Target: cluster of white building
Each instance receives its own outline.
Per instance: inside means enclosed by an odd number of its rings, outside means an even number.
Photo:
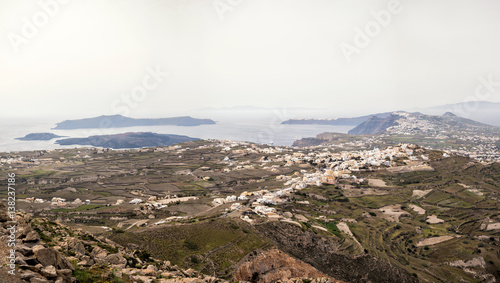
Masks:
[[[40,198],[28,197],[25,200],[26,202],[33,203],[41,204],[46,203],[50,203],[50,205],[55,206],[65,206],[69,204],[76,205],[86,204],[90,204],[91,201],[87,199],[85,202],[84,202],[78,198],[71,202],[68,201],[64,198],[57,197],[53,197],[52,199],[46,201]]]
[[[309,185],[321,185],[321,183],[334,183],[339,179],[352,179],[358,182],[363,182],[350,173],[366,168],[371,168],[390,167],[395,165],[395,159],[397,158],[415,161],[427,161],[428,157],[422,154],[418,155],[414,153],[417,148],[415,145],[402,144],[400,145],[383,149],[376,148],[372,150],[356,151],[347,151],[339,153],[333,153],[329,151],[313,151],[307,154],[303,154],[284,155],[287,162],[299,163],[312,161],[318,164],[321,163],[325,165],[326,169],[312,173],[307,173],[304,169],[291,176],[280,175],[276,179],[285,181],[285,186],[289,186],[293,189],[302,189]]]
[[[274,191],[262,190],[254,192],[243,192],[237,199],[235,195],[224,198],[216,198],[213,203],[218,205],[232,201],[249,199],[251,196],[255,196],[251,205],[253,211],[259,215],[278,219],[281,217],[276,214],[276,209],[271,207],[287,200],[287,196],[291,195],[294,191],[303,189],[310,185],[319,186],[323,183],[334,183],[341,179],[349,179],[354,182],[363,182],[363,179],[359,179],[351,173],[367,166],[371,168],[376,168],[384,166],[388,167],[393,166],[396,158],[410,162],[411,160],[420,161],[425,161],[429,158],[423,154],[419,154],[418,146],[406,144],[390,147],[383,149],[376,148],[372,150],[356,151],[336,153],[331,152],[327,149],[322,151],[312,151],[308,153],[298,152],[291,154],[280,155],[279,157],[288,164],[299,164],[311,161],[324,164],[326,169],[311,173],[304,170],[298,171],[291,175],[280,175],[275,178],[278,180],[283,181],[286,188]],[[231,211],[240,205],[231,208]]]

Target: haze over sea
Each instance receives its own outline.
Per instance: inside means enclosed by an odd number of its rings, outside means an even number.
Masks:
[[[9,121],[9,125],[2,125],[0,132],[0,152],[26,151],[62,148],[74,148],[79,146],[62,146],[55,144],[56,138],[48,141],[24,141],[16,140],[15,138],[23,137],[30,133],[36,133],[49,132],[57,135],[71,137],[87,137],[93,135],[105,135],[129,132],[152,132],[162,134],[172,134],[185,135],[191,137],[203,139],[224,139],[289,146],[296,140],[305,137],[313,137],[322,132],[332,132],[345,133],[354,127],[347,126],[303,125],[281,125],[282,119],[275,119],[267,117],[258,118],[254,117],[248,119],[242,118],[236,118],[214,119],[218,123],[214,125],[205,125],[189,127],[173,126],[149,126],[118,128],[95,129],[53,130],[54,125],[63,120],[49,119],[44,120],[36,119],[16,119]]]

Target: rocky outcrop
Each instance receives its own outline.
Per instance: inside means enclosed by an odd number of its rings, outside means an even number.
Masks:
[[[273,282],[303,278],[313,279],[316,278],[323,278],[327,279],[328,276],[320,272],[309,264],[303,262],[294,258],[279,250],[275,249],[271,249],[251,256],[234,271],[234,280],[257,282],[262,283]],[[330,279],[330,282],[341,282]]]
[[[75,278],[72,275],[75,268],[62,253],[51,247],[42,241],[38,232],[29,225],[31,218],[28,214],[16,215],[16,235],[17,239],[15,247],[9,247],[5,244],[9,234],[5,228],[11,225],[4,217],[0,217],[1,221],[0,238],[1,238],[0,251],[2,255],[9,253],[11,249],[15,249],[15,276],[10,275],[6,277],[1,276],[1,278],[9,278],[9,281],[1,281],[5,282],[75,282]],[[2,264],[0,274],[7,274],[9,267]],[[0,211],[5,211],[5,206],[0,203]]]
[[[348,282],[392,282],[396,283],[417,282],[417,278],[412,276],[405,270],[389,263],[366,254],[356,255],[341,254],[337,249],[338,243],[329,238],[322,237],[310,231],[304,231],[299,227],[289,224],[277,222],[269,222],[255,227],[265,236],[274,241],[278,248],[295,257],[311,265],[323,273],[336,279]]]
[[[33,218],[27,214],[18,214],[16,218],[17,223],[15,263],[16,267],[14,276],[8,274],[9,268],[6,260],[11,248],[7,246],[9,218],[6,213],[6,207],[0,202],[0,282],[16,283],[20,282],[47,283],[102,282],[113,282],[117,279],[127,282],[177,282],[182,283],[191,282],[202,283],[227,281],[209,276],[200,275],[194,270],[184,270],[166,261],[155,259],[141,251],[127,249],[103,237],[96,237],[88,233],[73,230],[61,224],[41,218]]]
[[[68,251],[75,252],[73,253],[84,255],[85,253],[85,247],[83,243],[83,242],[76,238],[70,238],[67,242],[67,247]]]

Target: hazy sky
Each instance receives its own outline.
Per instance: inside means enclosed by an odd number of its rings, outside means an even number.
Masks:
[[[37,117],[54,115],[72,118],[111,114],[126,114],[133,117],[164,117],[182,114],[191,109],[241,105],[325,108],[340,115],[378,112],[459,102],[474,94],[482,76],[500,82],[500,0],[418,0],[408,1],[342,0],[64,0],[0,0],[0,72],[1,116]],[[492,101],[500,101],[500,86],[483,98]]]

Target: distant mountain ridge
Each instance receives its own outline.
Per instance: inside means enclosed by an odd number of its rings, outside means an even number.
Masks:
[[[413,112],[418,112],[429,115],[441,115],[447,112],[451,112],[460,117],[471,119],[480,122],[496,126],[500,126],[500,103],[496,102],[482,101],[470,101],[468,102],[464,102],[452,104],[441,105],[432,107],[422,108],[416,108],[408,109],[408,111]]]
[[[495,126],[500,126],[500,103],[496,102],[480,101],[468,101],[470,102],[465,102],[428,107],[413,108],[407,109],[401,109],[405,112],[416,113],[420,113],[428,115],[442,115],[448,112],[460,117]],[[357,126],[375,116],[379,118],[387,118],[391,113],[398,112],[393,110],[392,112],[388,112],[349,118],[325,119],[308,118],[306,119],[290,119],[283,122],[281,124],[320,125],[351,126]]]
[[[179,143],[198,140],[200,139],[181,135],[160,134],[149,132],[140,132],[138,133],[130,132],[128,133],[109,135],[98,135],[85,138],[70,138],[58,140],[55,143],[62,145],[88,145],[92,146],[116,149],[131,148],[153,147],[160,146],[167,146]]]
[[[403,133],[434,135],[438,135],[441,131],[445,132],[454,131],[459,132],[485,130],[496,128],[496,127],[465,118],[459,117],[452,113],[447,111],[443,116],[431,115],[427,115],[419,113],[410,113],[401,111],[392,113],[391,115],[383,119],[375,116],[364,122],[348,132],[350,135],[377,135],[387,133]]]
[[[296,124],[305,125],[309,124],[314,125],[324,125],[347,126],[357,126],[362,123],[367,121],[373,117],[384,119],[390,116],[392,112],[387,112],[385,113],[380,113],[376,114],[357,117],[349,118],[325,119],[293,119],[287,120],[282,122],[282,124],[287,124],[291,125]]]
[[[138,119],[127,117],[120,115],[111,115],[109,116],[103,115],[98,117],[73,120],[66,120],[56,124],[55,129],[74,129],[97,128],[115,128],[139,126],[153,126],[164,125],[187,126],[194,126],[216,124],[216,122],[210,119],[199,119],[188,116],[165,118],[149,119],[151,118],[140,118]]]

